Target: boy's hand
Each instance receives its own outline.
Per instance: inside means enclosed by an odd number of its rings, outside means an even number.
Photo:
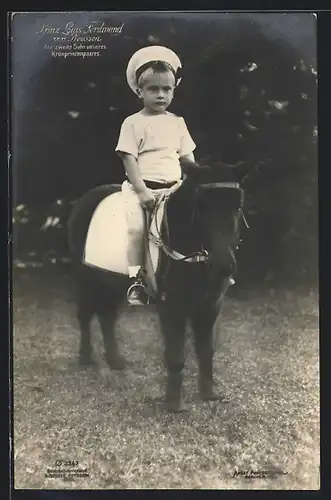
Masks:
[[[153,193],[150,189],[146,188],[147,189],[143,191],[138,193],[139,200],[142,207],[148,210],[152,210],[154,206],[155,202],[155,197]]]

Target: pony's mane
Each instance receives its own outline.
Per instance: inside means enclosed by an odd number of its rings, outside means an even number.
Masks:
[[[197,186],[188,179],[185,179],[181,186],[170,198],[167,205],[167,210],[168,224],[171,244],[176,245],[176,249],[182,252],[187,253],[197,249],[198,240],[198,236],[194,230],[193,217],[195,206],[195,195]]]

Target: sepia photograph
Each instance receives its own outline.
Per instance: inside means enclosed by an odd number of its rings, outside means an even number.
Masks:
[[[11,334],[12,394],[12,452],[13,488],[22,490],[205,489],[228,490],[320,490],[320,418],[318,238],[317,15],[312,12],[134,11],[70,11],[66,12],[12,12],[8,15],[10,75],[10,157],[12,232],[12,328]]]

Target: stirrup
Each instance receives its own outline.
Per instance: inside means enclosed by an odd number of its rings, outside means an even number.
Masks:
[[[147,303],[143,305],[149,305],[150,301],[150,297],[147,290],[146,286],[138,281],[139,282],[134,283],[128,288],[126,296],[127,300],[128,303],[129,301],[129,296],[130,292],[133,287],[140,287],[144,289],[144,292],[147,297]]]

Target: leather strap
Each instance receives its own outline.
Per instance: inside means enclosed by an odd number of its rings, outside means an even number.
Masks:
[[[158,290],[156,279],[153,266],[149,245],[149,231],[152,218],[151,213],[144,209],[144,220],[145,224],[144,233],[144,251],[145,255],[144,260],[145,260],[146,282],[147,289],[150,296],[155,297],[157,296]]]
[[[148,180],[144,181],[146,185],[149,189],[168,189],[174,186],[177,182],[177,181],[172,182],[168,183],[161,183],[153,181],[146,181]]]

